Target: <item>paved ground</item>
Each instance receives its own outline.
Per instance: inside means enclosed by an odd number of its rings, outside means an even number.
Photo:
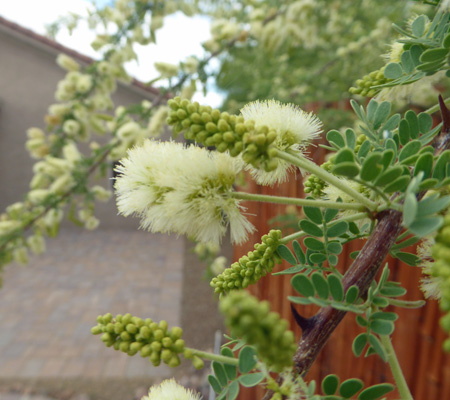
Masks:
[[[90,334],[90,329],[95,323],[96,315],[108,312],[113,314],[131,312],[135,315],[156,320],[165,319],[172,325],[179,325],[184,245],[183,239],[137,231],[100,231],[89,232],[68,230],[61,233],[59,237],[48,241],[48,251],[43,255],[34,257],[27,267],[12,265],[7,267],[3,277],[3,286],[0,290],[0,379],[19,378],[35,379],[48,378],[132,378],[149,376],[162,377],[170,374],[165,367],[154,368],[149,361],[136,356],[132,357],[105,347],[99,338]]]

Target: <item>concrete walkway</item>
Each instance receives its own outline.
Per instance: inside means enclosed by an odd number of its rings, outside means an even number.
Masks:
[[[90,334],[91,327],[95,325],[97,315],[110,312],[114,315],[128,312],[141,317],[150,317],[157,321],[165,318],[171,326],[180,324],[180,310],[184,243],[182,239],[138,231],[99,230],[92,232],[69,230],[61,232],[60,237],[47,241],[48,252],[40,256],[32,256],[29,266],[9,265],[3,275],[3,286],[0,290],[0,379],[17,378],[115,378],[164,377],[171,374],[165,366],[153,367],[149,361],[138,356],[131,357],[104,346],[99,337]]]

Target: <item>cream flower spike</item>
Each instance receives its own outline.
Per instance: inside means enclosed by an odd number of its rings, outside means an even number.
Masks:
[[[253,120],[256,126],[265,126],[276,131],[277,137],[272,145],[279,150],[284,151],[289,150],[299,154],[299,156],[304,156],[304,151],[311,141],[318,137],[321,132],[321,122],[314,114],[305,112],[295,105],[291,104],[286,104],[273,100],[266,101],[256,101],[248,104],[240,111],[245,120]],[[249,166],[247,167],[258,184],[267,185],[271,185],[275,183],[281,183],[287,180],[288,173],[293,167],[291,164],[283,160],[277,159],[278,165],[274,171],[268,172]]]
[[[240,243],[246,240],[247,234],[255,229],[241,212],[240,201],[230,196],[237,173],[241,171],[241,162],[224,153],[211,152],[206,149],[193,146],[186,147],[181,143],[146,140],[143,145],[129,150],[128,155],[115,170],[121,175],[116,180],[115,186],[119,213],[125,216],[134,215],[141,217],[141,227],[153,232],[184,234],[204,243],[211,242],[218,245],[229,224],[232,242]]]
[[[201,395],[185,388],[177,384],[174,379],[164,380],[160,385],[155,385],[150,388],[148,396],[144,396],[141,400],[201,400]]]

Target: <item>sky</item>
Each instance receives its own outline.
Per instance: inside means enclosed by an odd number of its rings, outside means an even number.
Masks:
[[[209,30],[210,22],[205,18],[197,17],[189,18],[180,13],[167,17],[163,28],[157,32],[157,44],[143,47],[138,45],[136,49],[139,57],[139,63],[129,63],[126,68],[130,74],[143,82],[149,81],[158,75],[153,66],[153,62],[160,61],[175,64],[191,55],[203,56],[204,52],[200,43],[210,37]],[[86,16],[86,9],[91,6],[90,0],[0,0],[0,15],[5,18],[34,31],[41,34],[46,34],[45,26],[53,22],[62,16],[66,16],[71,12]],[[82,25],[71,35],[64,29],[57,35],[56,40],[62,44],[81,53],[95,58],[96,54],[89,44],[93,41],[95,34],[89,30],[86,25]],[[219,107],[223,97],[215,91],[210,91],[206,97],[199,93],[193,99],[214,107]],[[97,0],[98,5],[111,2],[107,0]],[[178,34],[182,28],[183,34]]]

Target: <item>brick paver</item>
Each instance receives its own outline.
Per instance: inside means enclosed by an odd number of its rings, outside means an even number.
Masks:
[[[171,374],[165,366],[154,368],[148,360],[141,359],[138,355],[132,357],[105,347],[99,338],[90,334],[90,329],[95,323],[96,315],[108,312],[114,314],[130,312],[141,317],[150,317],[157,321],[165,318],[170,325],[179,325],[184,244],[182,239],[136,231],[100,230],[92,232],[65,230],[56,238],[48,241],[48,251],[40,256],[32,256],[29,266],[10,265],[5,269],[0,295],[0,378],[91,378],[165,376]]]

